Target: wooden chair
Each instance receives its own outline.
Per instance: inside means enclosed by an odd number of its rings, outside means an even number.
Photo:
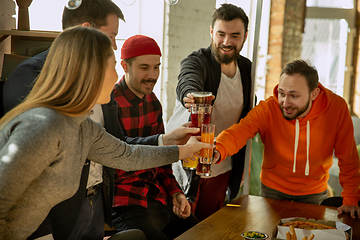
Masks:
[[[3,65],[0,81],[0,118],[4,115],[3,102],[3,87],[8,77],[17,66],[23,61],[28,58],[24,56],[12,54],[4,54]]]

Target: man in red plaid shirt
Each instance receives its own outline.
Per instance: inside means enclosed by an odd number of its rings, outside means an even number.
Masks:
[[[161,167],[133,172],[127,172],[120,170],[116,170],[113,222],[114,227],[119,231],[127,229],[139,229],[144,232],[148,240],[173,239],[199,222],[191,213],[191,208],[173,175],[171,165]],[[165,132],[162,117],[162,108],[161,104],[153,92],[159,74],[161,51],[154,39],[141,35],[135,35],[125,41],[121,50],[121,62],[125,75],[115,87],[115,100],[118,105],[119,121],[124,132],[128,137],[145,137]],[[161,134],[158,140],[160,146],[162,143]]]

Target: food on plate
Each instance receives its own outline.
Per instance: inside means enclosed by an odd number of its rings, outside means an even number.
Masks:
[[[264,233],[259,232],[255,231],[246,231],[241,234],[241,236],[247,239],[266,239],[268,236]]]
[[[297,237],[293,226],[291,224],[290,227],[290,233],[288,230],[286,233],[286,240],[297,240]],[[306,236],[301,239],[303,240],[313,240],[315,236],[313,235],[315,234],[312,234],[308,237]]]
[[[314,238],[314,234],[312,234],[308,237],[305,237],[301,240],[313,240]]]
[[[293,226],[294,228],[298,228],[307,230],[322,229],[336,229],[336,228],[332,226],[319,223],[316,223],[304,221],[290,221],[292,222],[288,222],[281,225],[284,226]]]

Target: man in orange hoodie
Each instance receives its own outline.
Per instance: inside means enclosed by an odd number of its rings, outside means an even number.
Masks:
[[[337,209],[339,213],[348,212],[355,218],[356,213],[360,219],[360,208],[358,204],[360,197],[360,162],[355,142],[352,120],[345,100],[324,87],[318,81],[318,74],[316,69],[303,60],[296,60],[286,65],[281,74],[279,83],[274,89],[273,96],[261,102],[250,111],[246,117],[236,124],[220,133],[216,140],[216,149],[221,154],[219,162],[227,156],[232,155],[245,145],[247,140],[259,133],[264,145],[262,170],[260,175],[261,183],[261,196],[271,198],[318,204],[327,197],[327,184],[329,177],[329,170],[333,163],[333,152],[339,160],[340,171],[339,177],[342,188],[343,205]]]

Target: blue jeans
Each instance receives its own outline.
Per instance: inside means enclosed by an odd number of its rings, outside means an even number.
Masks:
[[[261,187],[260,196],[267,198],[269,198],[281,200],[285,200],[299,202],[315,204],[319,205],[326,197],[327,199],[328,189],[323,192],[317,194],[305,195],[296,196],[292,195],[289,195],[276,190],[268,187],[261,183]]]
[[[84,197],[83,204],[82,202],[81,209],[77,221],[73,230],[69,236],[68,240],[102,240],[104,236],[104,210],[102,193],[101,188],[92,198]]]

